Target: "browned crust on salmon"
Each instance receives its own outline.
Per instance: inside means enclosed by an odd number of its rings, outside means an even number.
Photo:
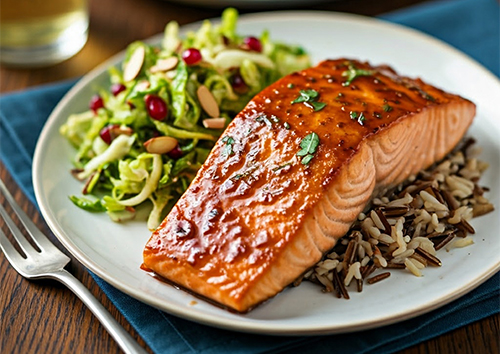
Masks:
[[[158,274],[181,286],[239,312],[245,312],[278,293],[321,259],[322,255],[334,246],[337,239],[343,236],[374,194],[395,185],[442,158],[459,142],[472,122],[475,112],[475,104],[456,95],[447,93],[420,80],[401,77],[388,67],[373,67],[366,63],[340,59],[324,61],[316,67],[285,77],[256,96],[228,127],[189,188],[152,236],[144,250],[144,265]],[[320,143],[309,164],[303,165],[297,154],[301,140],[313,132],[318,135]],[[307,103],[291,103],[305,89],[319,92],[316,101],[327,103],[323,109],[316,111]],[[347,84],[345,73],[354,68],[368,71]],[[228,136],[233,140],[228,149]],[[356,119],[362,112],[364,120]]]

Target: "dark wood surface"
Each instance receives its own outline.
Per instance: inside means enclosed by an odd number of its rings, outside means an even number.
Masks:
[[[19,276],[0,252],[0,353],[120,353],[120,349],[88,309],[67,289],[58,283],[49,281],[31,282]],[[88,42],[81,52],[65,62],[48,68],[28,69],[0,68],[0,93],[6,93],[44,84],[81,76],[108,58],[124,49],[131,41],[146,38],[161,32],[169,20],[177,20],[181,25],[206,18],[219,16],[221,9],[207,8],[196,8],[158,0],[90,0],[90,14],[91,22]],[[437,353],[499,353],[499,315],[495,315],[404,350],[404,354]],[[416,0],[341,0],[320,3],[307,9],[348,12],[371,16],[411,5],[422,1]],[[82,265],[73,259],[68,268],[110,311],[125,328],[149,351],[145,344],[101,290]],[[22,194],[4,166],[0,162],[0,177],[12,192],[20,205],[43,231],[62,249],[36,210]],[[257,9],[240,9],[240,13],[260,11]]]

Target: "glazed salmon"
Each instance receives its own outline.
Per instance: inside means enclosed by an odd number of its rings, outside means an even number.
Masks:
[[[237,312],[246,312],[262,302],[276,295],[321,259],[347,231],[374,195],[394,186],[444,157],[461,139],[472,122],[475,112],[475,104],[454,94],[447,93],[420,80],[398,76],[395,71],[386,66],[372,67],[369,63],[340,59],[324,61],[317,66],[285,77],[259,93],[229,125],[188,189],[151,237],[144,250],[144,265],[155,273],[180,286]]]

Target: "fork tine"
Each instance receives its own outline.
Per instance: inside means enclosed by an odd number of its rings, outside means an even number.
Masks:
[[[5,198],[20,220],[31,237],[34,242],[42,251],[51,249],[52,248],[56,248],[50,241],[37,227],[17,204],[11,194],[6,187],[3,181],[0,178],[0,189]],[[22,238],[24,239],[24,235]]]
[[[11,264],[18,272],[22,274],[23,273],[20,266],[20,262],[24,261],[24,259],[21,255],[13,246],[6,236],[4,232],[0,229],[0,248],[3,252],[7,259]]]
[[[4,220],[5,224],[7,225],[10,230],[12,235],[19,245],[22,250],[26,256],[33,252],[38,252],[34,248],[28,241],[10,217],[4,208],[2,204],[0,204],[0,214]]]

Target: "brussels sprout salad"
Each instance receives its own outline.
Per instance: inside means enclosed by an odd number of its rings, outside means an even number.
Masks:
[[[88,111],[71,115],[59,130],[77,150],[72,174],[84,183],[81,195],[69,196],[74,204],[87,211],[106,212],[114,222],[134,219],[139,205],[150,208],[147,225],[149,229],[154,230],[177,200],[187,188],[217,140],[233,117],[261,90],[283,76],[310,66],[309,57],[301,47],[272,41],[268,32],[264,31],[260,37],[244,36],[236,33],[238,12],[230,7],[223,12],[220,24],[216,25],[207,20],[197,30],[180,37],[178,24],[174,21],[167,24],[161,45],[152,45],[139,41],[129,44],[122,66],[109,68],[110,87],[102,89],[91,98]]]

